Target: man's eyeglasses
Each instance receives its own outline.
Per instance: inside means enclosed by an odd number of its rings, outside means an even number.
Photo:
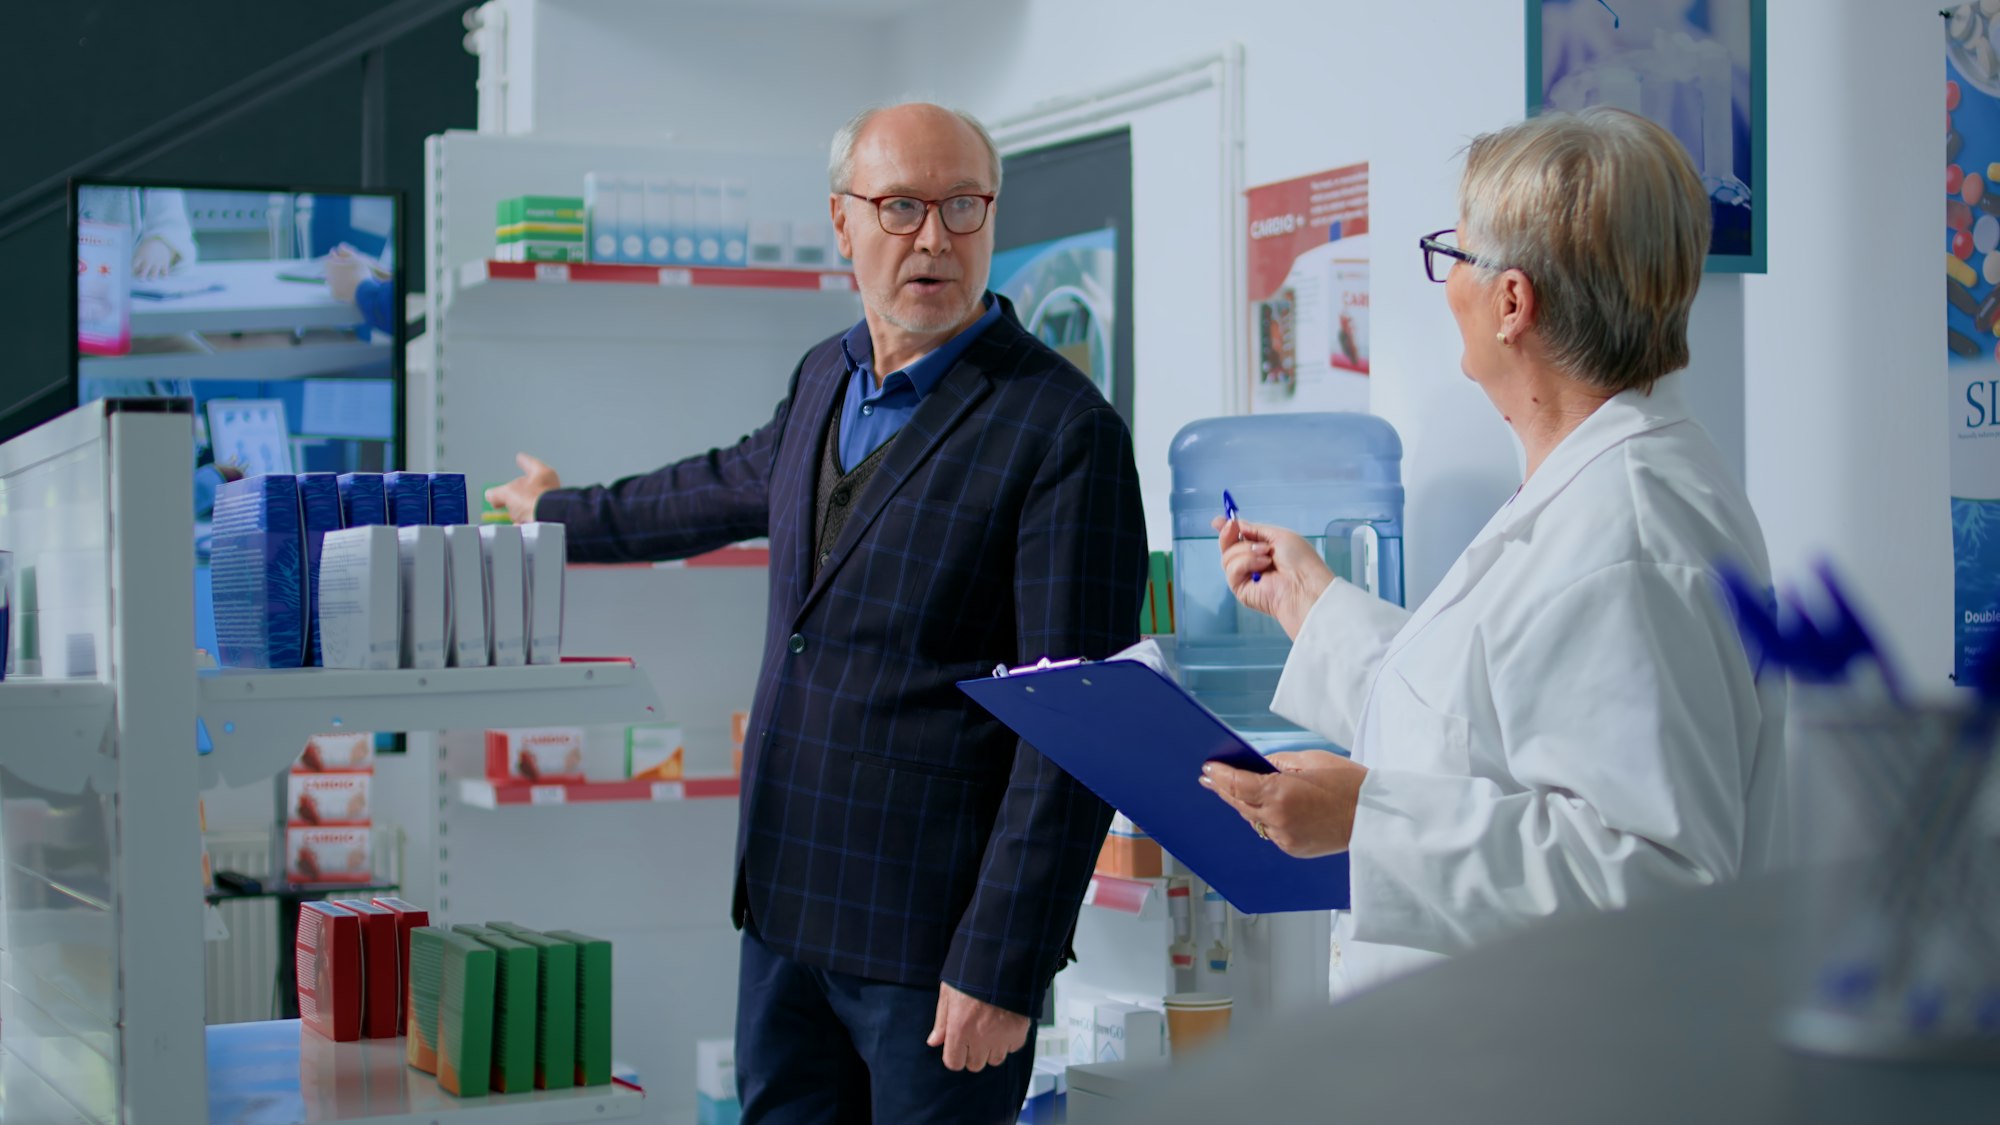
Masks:
[[[914,235],[921,229],[931,208],[936,207],[946,231],[958,235],[970,235],[980,231],[987,220],[995,194],[958,194],[937,201],[898,195],[869,197],[850,192],[842,193],[874,205],[880,227],[888,234],[900,236]]]
[[[1446,281],[1455,261],[1463,261],[1470,265],[1493,268],[1492,264],[1462,249],[1455,244],[1456,228],[1448,228],[1432,233],[1419,239],[1419,245],[1423,252],[1426,272],[1431,282],[1442,283]]]

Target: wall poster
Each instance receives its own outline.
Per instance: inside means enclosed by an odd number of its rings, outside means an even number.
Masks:
[[[1313,411],[1368,411],[1370,393],[1368,164],[1358,164],[1247,190],[1248,254],[1250,412]]]
[[[1948,431],[1954,558],[1954,675],[1964,684],[1977,661],[1991,650],[2000,631],[2000,351],[1995,312],[2000,312],[2000,199],[1988,185],[2000,168],[2000,72],[1990,36],[2000,32],[2000,20],[1984,14],[1989,5],[1969,3],[1946,11],[1945,107],[1947,115],[1945,186],[1946,344],[1950,386]]]

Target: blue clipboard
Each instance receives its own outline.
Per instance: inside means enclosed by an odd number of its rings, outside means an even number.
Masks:
[[[1288,856],[1257,833],[1236,811],[1197,782],[1202,764],[1213,760],[1259,772],[1275,772],[1265,758],[1176,684],[1144,664],[1127,660],[1071,662],[958,683],[959,688],[1047,757],[1135,823],[1239,910],[1250,914],[1346,908],[1350,905],[1346,855],[1304,860]]]

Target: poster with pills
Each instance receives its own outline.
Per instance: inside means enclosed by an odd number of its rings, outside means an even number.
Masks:
[[[1370,400],[1368,164],[1358,164],[1247,190],[1249,315],[1249,408],[1251,412],[1324,411],[1367,412]]]
[[[2000,637],[2000,324],[2000,197],[1991,186],[2000,166],[2000,0],[1979,0],[1944,10],[1946,35],[1945,266],[1947,274],[1946,341],[1950,388],[1948,432],[1955,571],[1954,624],[1954,669],[1961,683]]]
[[[1708,192],[1714,224],[1707,267],[1710,271],[1763,273],[1766,268],[1766,219],[1760,194],[1765,178],[1764,58],[1765,0],[1529,0],[1527,5],[1528,111],[1571,111],[1606,105],[1638,114],[1664,127],[1684,144]]]

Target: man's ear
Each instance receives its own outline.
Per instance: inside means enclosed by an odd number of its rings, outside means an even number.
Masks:
[[[852,260],[853,255],[850,236],[846,228],[846,213],[843,196],[838,194],[829,194],[830,217],[835,231],[838,248],[842,258]]]

